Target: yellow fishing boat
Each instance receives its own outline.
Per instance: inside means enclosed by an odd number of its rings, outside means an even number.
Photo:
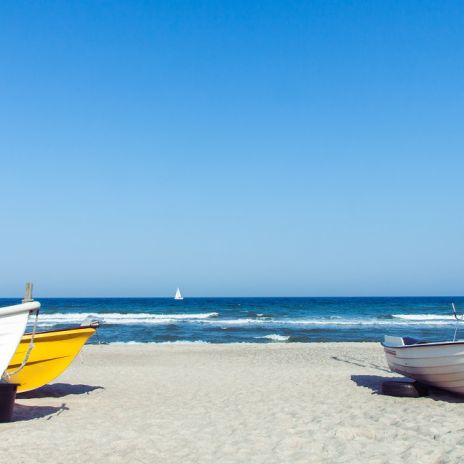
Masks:
[[[22,392],[33,390],[49,383],[60,375],[70,364],[80,351],[88,339],[95,333],[98,323],[93,323],[90,325],[67,329],[46,331],[36,333],[33,341],[34,345],[24,366],[18,373],[12,374],[21,366],[30,346],[31,334],[25,334],[22,338],[20,343],[7,369],[9,376],[8,381],[19,384],[17,391]]]

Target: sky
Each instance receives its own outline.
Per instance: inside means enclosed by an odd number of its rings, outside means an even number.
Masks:
[[[25,281],[34,281],[37,296],[171,296],[179,285],[185,296],[307,296],[464,295],[464,3],[460,1],[224,1],[5,1],[0,4],[0,277],[0,296],[21,296]]]

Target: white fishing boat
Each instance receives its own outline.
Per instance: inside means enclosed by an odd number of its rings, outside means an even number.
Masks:
[[[38,311],[40,307],[40,302],[32,301],[16,305],[0,308],[0,377],[8,366],[16,350],[25,331],[29,315],[30,314]]]
[[[464,395],[464,340],[456,340],[457,329],[453,340],[440,342],[426,342],[407,337],[400,337],[386,336],[382,345],[384,349],[389,367],[393,371],[426,384]],[[458,322],[464,319],[457,317],[455,308],[453,304],[454,316]]]
[[[181,293],[179,288],[177,288],[174,298],[176,300],[183,300],[183,297]]]

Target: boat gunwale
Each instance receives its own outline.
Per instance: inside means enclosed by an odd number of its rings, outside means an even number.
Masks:
[[[99,326],[97,325],[85,325],[87,326],[68,327],[61,329],[53,329],[41,331],[36,331],[35,336],[39,335],[51,333],[62,332],[85,329],[93,329],[95,332]],[[32,333],[31,332],[27,332],[22,336],[26,337],[30,337]]]
[[[428,347],[442,346],[451,345],[455,346],[462,345],[464,346],[464,339],[459,341],[437,342],[432,342],[422,343],[407,345],[400,345],[396,346],[388,344],[385,344],[385,342],[380,342],[383,348],[392,349],[400,349]]]

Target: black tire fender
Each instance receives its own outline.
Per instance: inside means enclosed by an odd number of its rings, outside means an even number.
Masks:
[[[428,387],[420,382],[396,381],[384,381],[382,384],[381,393],[385,395],[393,396],[398,397],[405,397],[416,398],[426,396],[428,395]]]

